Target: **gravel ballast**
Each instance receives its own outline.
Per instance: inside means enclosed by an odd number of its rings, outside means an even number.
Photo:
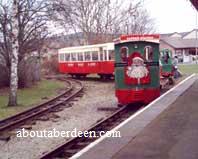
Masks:
[[[53,114],[59,115],[59,118],[52,118],[48,121],[37,121],[30,131],[41,131],[45,130],[52,131],[54,128],[58,131],[71,131],[75,129],[83,131],[91,126],[97,122],[103,119],[113,112],[107,111],[98,111],[98,108],[103,107],[117,107],[117,101],[115,97],[114,82],[112,81],[103,82],[99,81],[83,81],[84,86],[85,84],[85,89],[83,97],[79,98],[78,101],[73,101],[72,107],[66,108],[62,111]],[[70,138],[63,138],[59,137],[59,138],[53,137],[55,138],[43,137],[36,137],[30,138],[32,137],[20,138],[15,136],[17,135],[12,135],[11,139],[7,142],[3,141],[0,141],[0,159],[8,159],[6,158],[13,159],[34,159],[38,158],[42,154],[59,145],[65,141]]]

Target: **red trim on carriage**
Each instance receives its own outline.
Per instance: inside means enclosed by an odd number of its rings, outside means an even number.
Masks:
[[[114,40],[115,43],[131,42],[134,41],[149,41],[147,42],[151,41],[149,42],[159,43],[159,41],[160,35],[158,34],[133,34],[131,35],[122,35],[117,39]]]
[[[150,82],[150,71],[149,66],[146,66],[146,69],[147,67],[149,73],[148,74],[148,75],[144,77],[139,79],[139,81],[139,83],[137,78],[135,78],[129,77],[127,74],[127,67],[124,68],[125,76],[125,83],[127,84],[131,84],[135,85],[140,84],[149,84]],[[129,56],[127,60],[128,66],[131,66],[133,62],[132,62],[134,57],[138,57],[137,56],[142,58],[144,61],[144,59],[140,53],[138,52],[134,52],[130,55],[132,56]]]
[[[142,102],[146,104],[149,103],[155,99],[160,96],[160,89],[158,88],[149,88],[147,89],[141,89],[137,90],[133,89],[127,90],[120,90],[122,89],[118,90],[117,88],[116,93],[116,97],[118,98],[118,102],[121,104],[126,104],[138,102]]]
[[[114,70],[114,61],[91,61],[87,62],[67,62],[59,63],[59,69],[61,73],[78,74],[90,74],[94,73],[101,74],[113,74]]]

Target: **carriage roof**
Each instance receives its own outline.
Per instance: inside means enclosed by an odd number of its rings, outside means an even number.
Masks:
[[[95,51],[99,51],[100,47],[101,48],[104,50],[114,50],[114,43],[102,43],[104,44],[89,45],[82,46],[70,47],[63,48],[58,50],[59,53],[68,53],[83,52],[87,52],[91,51],[91,52]]]
[[[122,35],[117,39],[114,40],[115,44],[117,44],[129,42],[142,42],[140,41],[146,42],[159,43],[159,34],[140,34],[142,35],[138,34],[133,34],[131,35]]]

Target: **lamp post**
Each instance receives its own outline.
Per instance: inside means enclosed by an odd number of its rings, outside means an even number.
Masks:
[[[197,11],[196,14],[196,43],[195,41],[196,51],[195,49],[196,53],[196,64],[198,64],[198,56],[197,43]]]

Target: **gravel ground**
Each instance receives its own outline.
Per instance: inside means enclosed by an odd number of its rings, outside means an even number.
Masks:
[[[53,120],[53,118],[49,121],[37,121],[36,125],[32,126],[32,130],[37,131],[49,130],[53,130],[54,128],[58,131],[71,131],[75,129],[80,130],[84,130],[110,114],[112,112],[102,111],[96,110],[101,107],[116,107],[117,101],[114,95],[114,82],[84,81],[85,88],[85,92],[82,98],[77,101],[73,101],[73,106],[69,108],[65,108],[62,112],[53,113],[61,117]],[[69,139],[70,138],[42,138],[36,137],[32,138],[30,137],[22,138],[18,138],[14,134],[8,142],[0,141],[0,159],[34,159],[38,158],[41,154],[46,152],[58,145]]]

